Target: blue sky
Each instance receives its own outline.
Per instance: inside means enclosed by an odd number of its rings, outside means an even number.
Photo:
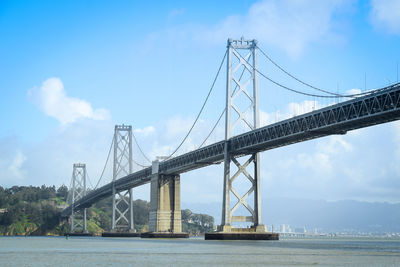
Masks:
[[[0,121],[0,185],[6,187],[14,185],[69,184],[73,162],[86,162],[93,182],[100,175],[112,137],[114,125],[122,123],[133,125],[137,137],[149,157],[168,154],[177,146],[195,118],[208,91],[225,51],[227,38],[256,38],[259,42],[259,46],[287,70],[306,81],[329,90],[343,93],[353,90],[366,90],[387,85],[397,81],[397,65],[400,61],[400,1],[393,0],[349,1],[291,1],[287,0],[241,1],[2,1],[0,3]],[[262,187],[270,196],[280,196],[334,200],[343,199],[400,202],[400,127],[397,122],[352,132],[345,136],[333,136],[262,153]],[[260,79],[260,104],[263,125],[330,103],[326,100],[307,98],[286,92]],[[183,200],[189,202],[222,201],[222,170],[220,165],[209,168],[184,174],[182,196]],[[225,102],[225,74],[223,70],[194,134],[179,153],[195,148],[205,137],[223,109]],[[272,78],[297,89],[306,90],[278,71],[260,55],[260,69]],[[223,135],[222,123],[211,137],[211,141],[219,140]],[[137,192],[139,197],[148,198],[148,187]],[[136,148],[135,160],[145,163]]]

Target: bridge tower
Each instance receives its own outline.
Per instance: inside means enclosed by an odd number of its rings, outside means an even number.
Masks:
[[[74,210],[74,203],[86,195],[86,164],[77,163],[73,164],[72,183],[71,201],[72,209],[71,218],[70,231],[71,233],[78,232],[87,233],[86,222],[86,208],[82,210]]]
[[[132,127],[124,125],[116,125],[114,135],[114,149],[113,172],[113,183],[112,188],[113,192],[112,197],[112,232],[134,232],[133,206],[132,201],[132,189],[124,191],[118,191],[115,186],[115,181],[119,178],[128,175],[132,173]]]
[[[244,40],[243,37],[239,40],[228,39],[227,46],[227,77],[226,100],[225,148],[224,155],[224,183],[223,196],[222,219],[220,227],[220,231],[225,232],[229,232],[233,231],[231,222],[250,222],[254,225],[250,228],[256,232],[265,232],[266,228],[262,223],[260,185],[260,157],[258,152],[250,155],[248,159],[240,163],[237,157],[231,155],[230,150],[229,140],[233,135],[258,128],[260,124],[258,98],[257,65],[257,40]],[[239,193],[233,186],[233,182],[241,179],[250,181],[251,187],[243,194]],[[234,216],[235,211],[241,207],[249,216]],[[252,208],[247,202],[248,197],[253,193],[254,199]],[[231,165],[237,167],[236,172],[231,176]],[[231,195],[235,198],[236,202],[231,209]]]

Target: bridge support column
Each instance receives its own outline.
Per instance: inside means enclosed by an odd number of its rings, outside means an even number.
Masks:
[[[262,224],[261,205],[260,182],[260,158],[258,153],[250,155],[247,159],[239,161],[239,156],[233,154],[231,148],[231,136],[239,134],[245,129],[254,130],[259,127],[258,91],[257,70],[257,40],[244,40],[243,38],[239,40],[228,39],[227,48],[227,75],[225,137],[224,164],[224,181],[222,215],[222,219],[218,233],[206,233],[205,239],[259,239],[266,240],[279,238],[276,234],[266,233],[266,227]],[[251,185],[247,191],[241,192],[235,189],[233,186],[234,181],[242,180],[246,181],[247,178]],[[251,228],[236,228],[232,226],[232,222],[248,222],[252,223]],[[252,193],[254,197],[252,208],[248,203],[247,200]],[[231,165],[238,167],[236,171],[231,177]],[[236,201],[231,209],[231,195]],[[231,123],[232,113],[234,114],[236,119]],[[242,212],[240,216],[234,216],[234,213]],[[237,104],[241,95],[241,101],[240,105]],[[243,106],[248,108],[240,110]]]
[[[117,189],[115,181],[120,177],[128,175],[132,173],[132,127],[124,125],[116,125],[114,133],[114,154],[113,177],[112,211],[112,220],[111,231],[115,234],[107,233],[102,236],[117,236],[117,232],[121,233],[121,236],[127,236],[123,233],[135,233],[133,210],[133,194],[132,189],[121,191]]]
[[[180,205],[180,175],[164,175],[159,173],[159,161],[154,161],[152,165],[151,191],[150,200],[149,227],[149,232],[141,235],[143,237],[158,237],[156,238],[164,237],[169,238],[173,237],[180,238],[184,238],[188,237],[188,234],[182,232],[181,210]]]
[[[86,208],[77,211],[74,207],[75,202],[86,195],[86,165],[78,163],[73,165],[72,184],[72,188],[70,204],[72,205],[72,210],[70,220],[70,231],[69,235],[89,235],[87,231],[86,216]]]
[[[250,230],[256,232],[266,232],[266,228],[262,223],[261,201],[260,184],[260,177],[259,154],[257,153],[250,156],[245,163],[241,164],[236,158],[231,156],[228,151],[225,152],[224,167],[224,186],[223,195],[222,218],[221,224],[219,230],[223,232],[233,232],[231,222],[252,222],[253,224]],[[245,194],[241,195],[232,185],[233,183],[240,175],[244,176],[251,182],[251,186]],[[250,216],[233,216],[233,213],[242,205],[248,212]],[[246,202],[247,198],[253,193],[254,197],[253,208]],[[237,170],[233,176],[231,176],[231,163],[235,163]],[[231,209],[231,203],[230,199],[231,193],[236,199],[236,203]],[[252,175],[246,169],[252,162],[254,174]],[[226,150],[230,146],[228,141],[226,144]]]
[[[112,208],[111,231],[102,233],[102,237],[137,237],[141,234],[137,233],[134,227],[133,202],[133,189],[123,190],[118,189],[116,181],[119,178],[131,174],[133,170],[132,147],[132,127],[124,125],[116,125],[115,127],[113,143],[114,147],[113,173],[112,194]]]

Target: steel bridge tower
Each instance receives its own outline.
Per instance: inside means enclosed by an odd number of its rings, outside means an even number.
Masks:
[[[115,181],[119,178],[128,175],[132,173],[132,127],[124,125],[116,125],[114,135],[114,157],[113,164],[112,209],[112,232],[134,232],[133,204],[132,203],[132,189],[124,191],[117,192],[115,186]]]
[[[70,233],[79,232],[87,233],[86,222],[86,209],[74,211],[74,203],[86,195],[86,164],[77,163],[73,164],[72,183],[72,191],[71,202],[72,208],[70,229]]]
[[[259,153],[252,154],[244,163],[240,163],[234,156],[231,156],[230,151],[229,139],[239,132],[243,132],[245,127],[248,130],[253,130],[260,127],[258,96],[257,65],[257,40],[244,40],[243,37],[239,40],[228,39],[227,46],[227,77],[226,100],[225,148],[224,153],[224,184],[223,195],[222,218],[220,229],[223,232],[231,232],[232,229],[231,222],[249,222],[254,223],[252,227],[257,232],[265,232],[266,228],[262,223],[260,187],[260,158]],[[251,187],[243,194],[239,193],[233,186],[234,181],[238,181],[241,179],[250,181]],[[249,216],[234,216],[235,211],[242,206]],[[253,207],[250,206],[246,199],[253,193],[254,196]],[[235,173],[231,176],[231,163],[238,168]],[[236,202],[231,209],[231,195],[235,198]],[[251,170],[246,170],[246,168],[251,168]]]

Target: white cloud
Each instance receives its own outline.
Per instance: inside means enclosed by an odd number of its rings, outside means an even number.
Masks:
[[[349,6],[356,2],[353,0],[327,0],[323,1],[317,0],[262,0],[252,4],[249,8],[242,13],[229,15],[223,18],[219,21],[211,25],[197,24],[183,24],[173,26],[148,34],[141,46],[141,53],[147,54],[161,41],[170,48],[174,49],[189,48],[191,40],[195,43],[219,45],[226,42],[228,38],[232,38],[237,39],[243,36],[246,40],[254,38],[264,45],[272,46],[285,52],[292,57],[297,57],[312,44],[318,42],[328,42],[341,43],[346,40],[341,28],[343,24],[340,17],[335,15],[341,12],[346,12]],[[173,11],[168,15],[168,19],[177,15],[180,15],[182,11],[178,9]]]
[[[388,32],[394,34],[400,34],[400,1],[396,0],[371,0],[372,9],[371,14],[371,19],[374,26],[378,28],[383,29]]]
[[[157,142],[156,141],[153,145],[151,152],[150,151],[151,158],[155,159],[158,157],[166,157],[170,155],[173,151],[175,148],[169,145],[162,145]],[[174,156],[176,156],[175,154]]]
[[[26,164],[27,157],[23,151],[17,143],[17,139],[14,137],[10,137],[8,138],[0,139],[0,186],[10,186],[19,183],[25,179],[27,172],[26,168]]]
[[[205,31],[201,38],[205,38],[212,42],[216,42],[220,43],[224,41],[229,37],[239,38],[243,36],[247,38],[255,38],[264,43],[268,43],[284,50],[292,56],[298,56],[305,48],[309,44],[334,35],[332,18],[334,14],[345,2],[340,0],[328,0],[324,1],[316,0],[299,0],[295,1],[285,0],[265,0],[254,3],[244,15],[233,15],[226,18],[213,28]]]
[[[273,113],[268,113],[261,110],[259,111],[260,123],[260,127],[268,125],[274,122],[274,114],[276,119],[277,113],[271,114]]]
[[[299,115],[321,108],[318,103],[317,101],[312,101],[306,100],[300,103],[294,103],[296,102],[289,103],[288,110],[288,114],[291,115]]]
[[[357,88],[352,88],[354,89],[347,90],[345,93],[345,95],[349,95],[360,94],[362,91],[361,90]]]
[[[17,152],[11,164],[8,169],[13,176],[17,178],[22,178],[23,174],[21,169],[23,164],[27,158],[26,157],[21,151],[17,151]]]
[[[330,136],[327,142],[324,142],[318,143],[317,148],[321,151],[328,154],[335,155],[342,153],[347,153],[352,151],[353,149],[352,145],[348,142],[347,142],[343,136],[335,135],[331,135],[333,136]]]
[[[397,163],[400,162],[400,122],[394,122],[393,125],[394,123],[395,140],[397,145],[395,151],[396,158],[397,164],[395,164],[395,167],[398,175],[400,175],[400,164]]]
[[[170,13],[169,11],[168,18],[171,19],[175,17],[180,16],[184,14],[186,10],[185,8],[177,8],[173,9]]]
[[[112,140],[114,129],[112,122],[108,120],[103,121],[99,121],[88,119],[82,119],[67,127],[55,131],[42,142],[34,144],[24,150],[27,158],[23,165],[26,172],[24,184],[40,185],[42,184],[59,186],[64,183],[69,187],[72,171],[72,165],[75,163],[85,163],[89,177],[92,183],[96,183],[100,175],[105,163],[110,144]],[[113,155],[111,150],[111,155],[101,184],[111,181],[112,175],[112,159]]]
[[[317,152],[313,154],[311,153],[302,153],[297,156],[297,162],[299,167],[306,169],[311,170],[315,173],[320,174],[317,176],[322,177],[328,177],[325,175],[319,175],[328,173],[332,171],[332,165],[330,157],[328,154],[319,152]]]
[[[317,101],[312,101],[306,100],[304,101],[299,103],[295,102],[292,102],[288,104],[286,108],[282,112],[281,110],[277,110],[273,112],[268,113],[261,110],[260,111],[260,125],[261,127],[290,118],[294,116],[300,115],[324,107]]]
[[[28,91],[28,97],[47,115],[55,118],[62,124],[72,123],[81,118],[87,118],[95,120],[105,120],[110,118],[109,112],[105,109],[93,109],[90,103],[84,100],[67,96],[62,81],[58,78],[50,78],[43,82],[41,88],[34,88]]]
[[[171,118],[164,121],[157,126],[157,135],[153,136],[154,137],[153,144],[150,155],[154,158],[157,156],[167,156],[171,154],[176,149],[188,132],[194,121],[193,117],[186,117],[176,116]],[[176,156],[187,152],[196,149],[201,142],[200,140],[206,136],[206,130],[204,126],[204,121],[199,120],[194,128],[191,133],[179,149],[173,156]]]
[[[155,131],[155,127],[153,126],[147,126],[149,127],[142,128],[138,128],[133,130],[133,131],[135,134],[139,134],[145,136],[147,136],[154,133]]]
[[[291,177],[289,183],[296,182],[296,186],[304,187],[302,186],[311,187],[323,186],[323,184],[335,177],[337,170],[333,167],[336,165],[337,157],[346,153],[353,153],[353,146],[342,136],[337,136],[333,135],[325,138],[314,141],[314,145],[307,143],[302,143],[301,146],[307,147],[307,150],[297,150],[302,152],[287,155],[282,159],[278,157],[272,160],[278,163],[272,163],[273,166],[279,166],[277,172],[281,172],[281,170],[294,170],[293,172],[297,174],[295,177]],[[305,180],[304,174],[306,174],[307,180]],[[284,181],[288,182],[287,176]]]
[[[170,119],[168,119],[165,125],[166,126],[165,137],[169,138],[170,139],[175,139],[188,131],[193,123],[194,119],[192,118],[183,118],[179,116],[177,116]]]

